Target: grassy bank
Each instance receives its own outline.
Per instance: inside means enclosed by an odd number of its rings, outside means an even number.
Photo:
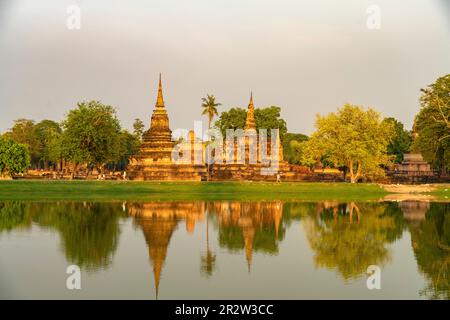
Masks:
[[[376,184],[320,183],[286,183],[242,182],[143,182],[127,181],[123,182],[109,181],[43,181],[21,180],[19,181],[0,181],[0,200],[57,200],[102,201],[147,200],[273,200],[339,200],[343,201],[354,200],[379,200],[388,193]]]

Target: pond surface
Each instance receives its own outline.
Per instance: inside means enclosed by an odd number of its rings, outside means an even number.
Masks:
[[[251,202],[227,201],[137,202],[112,203],[70,202],[12,202],[0,202],[0,298],[115,299],[275,299],[387,299],[400,298],[409,299],[450,298],[450,204],[434,202],[289,202],[273,201]],[[76,264],[81,270],[81,290],[67,290],[67,268]],[[368,290],[366,282],[369,276],[367,269],[371,264],[380,267],[381,289]]]

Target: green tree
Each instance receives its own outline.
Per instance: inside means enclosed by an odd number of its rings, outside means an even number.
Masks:
[[[415,138],[413,145],[413,150],[421,152],[425,160],[431,162],[433,167],[443,172],[450,170],[450,74],[439,78],[432,84],[422,90],[422,95],[420,99],[421,109],[415,118],[413,130]]]
[[[44,120],[35,125],[35,132],[36,136],[39,146],[39,161],[43,162],[44,168],[47,168],[49,162],[55,162],[59,160],[59,157],[54,154],[59,154],[57,150],[53,150],[57,147],[58,143],[56,142],[61,138],[62,130],[59,124],[51,120]]]
[[[39,150],[39,142],[36,133],[35,122],[32,120],[22,118],[14,121],[14,125],[9,131],[4,134],[4,136],[8,137],[18,143],[26,146],[29,152],[31,164],[37,168],[40,157]]]
[[[142,138],[142,137],[144,130],[145,126],[142,120],[137,118],[136,118],[133,124],[133,133],[140,141]]]
[[[259,108],[255,109],[255,119],[257,130],[266,129],[269,137],[270,135],[270,129],[279,129],[280,138],[281,142],[284,142],[287,131],[287,126],[285,120],[281,118],[281,109],[276,106],[271,106],[264,108]]]
[[[287,132],[286,120],[280,118],[281,114],[280,115],[281,108],[274,106],[263,108],[255,108],[255,121],[257,130],[266,129],[269,137],[270,135],[270,129],[279,129],[280,139],[283,143]],[[244,108],[235,107],[225,112],[222,112],[218,120],[216,121],[215,126],[221,130],[223,136],[226,136],[226,129],[244,129],[246,120],[247,112]]]
[[[9,138],[0,137],[0,177],[11,176],[18,173],[24,172],[30,164],[30,159],[29,152],[27,148],[24,144],[20,144],[16,142]]]
[[[216,99],[214,95],[207,94],[206,98],[202,98],[202,109],[203,107],[202,115],[207,115],[208,117],[208,129],[210,129],[213,118],[218,115],[217,107],[222,105],[221,104],[221,103],[216,102]]]
[[[366,111],[361,107],[347,104],[343,108],[338,109],[337,113],[332,113],[326,116],[317,115],[316,126],[316,130],[307,143],[304,154],[304,161],[319,160],[325,156],[327,161],[329,161],[337,167],[347,167],[351,183],[357,182],[359,178],[364,177],[369,179],[385,174],[379,165],[388,164],[387,148],[392,136],[393,129],[389,123],[381,121],[380,114],[370,108]]]
[[[303,163],[301,163],[301,157],[303,148],[302,147],[302,142],[307,141],[309,137],[303,134],[286,133],[285,138],[283,143],[283,147],[284,159],[290,163],[299,165]]]
[[[123,168],[129,163],[129,158],[132,156],[137,154],[139,150],[140,144],[141,143],[138,137],[134,134],[132,134],[126,130],[122,130],[119,135],[117,140],[117,144],[114,148],[115,153],[113,159],[114,164],[119,164],[120,167]]]
[[[409,152],[412,142],[412,136],[409,131],[404,129],[404,124],[393,118],[386,118],[382,121],[389,123],[394,129],[394,134],[387,148],[387,154],[395,156],[395,162],[399,163],[403,161],[403,157],[405,153]]]
[[[216,121],[215,125],[221,132],[225,138],[227,129],[232,129],[234,130],[239,129],[243,129],[245,125],[246,117],[246,110],[242,108],[237,107],[233,107],[227,111],[222,112],[218,120]]]
[[[91,101],[78,103],[77,108],[70,110],[63,124],[64,131],[61,143],[61,150],[64,157],[68,160],[76,165],[80,164],[95,165],[99,171],[102,171],[105,164],[114,161],[117,157],[117,151],[114,149],[119,145],[120,133],[120,126],[119,121],[116,116],[116,110],[111,106],[105,105],[98,101]]]

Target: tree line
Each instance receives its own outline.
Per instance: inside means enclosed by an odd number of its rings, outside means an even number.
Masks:
[[[255,109],[255,120],[257,129],[279,129],[285,159],[290,163],[313,168],[319,164],[326,167],[338,168],[354,182],[360,179],[373,180],[383,175],[385,169],[391,165],[402,161],[405,152],[420,152],[426,161],[430,162],[435,169],[444,174],[450,172],[450,74],[439,78],[432,84],[421,90],[420,110],[416,117],[411,131],[405,129],[403,124],[394,118],[382,118],[380,113],[371,108],[348,104],[325,116],[317,115],[314,133],[309,137],[303,134],[288,132],[286,121],[281,118],[281,109],[276,106]],[[132,132],[122,128],[116,114],[115,108],[97,101],[79,102],[76,108],[69,111],[65,119],[60,123],[50,120],[44,120],[37,123],[28,119],[17,119],[12,128],[0,136],[0,175],[13,175],[27,170],[27,168],[60,170],[69,163],[72,174],[81,168],[88,174],[94,169],[101,173],[107,168],[114,170],[124,170],[130,157],[138,153],[145,127],[141,119],[135,119]],[[208,116],[208,128],[213,126],[221,130],[224,136],[227,129],[244,129],[247,109],[235,106],[219,114],[217,108],[221,105],[214,95],[208,94],[202,101],[202,115]]]
[[[1,136],[0,143],[1,156],[0,169],[2,175],[8,174],[13,175],[24,171],[29,168],[36,169],[46,169],[61,170],[69,164],[72,175],[82,167],[88,175],[94,169],[101,173],[108,167],[112,169],[124,169],[128,162],[128,158],[137,153],[139,147],[144,126],[141,120],[136,119],[134,123],[134,132],[131,133],[127,130],[122,128],[116,114],[115,108],[97,101],[79,102],[76,108],[69,111],[65,119],[60,123],[50,120],[46,120],[36,123],[32,120],[26,119],[19,119],[15,121],[13,127]]]

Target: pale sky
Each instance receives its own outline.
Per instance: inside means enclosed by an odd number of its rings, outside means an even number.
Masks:
[[[95,99],[116,107],[123,127],[130,129],[134,118],[141,118],[147,126],[156,100],[158,73],[162,72],[166,107],[169,113],[171,129],[193,127],[194,121],[201,119],[201,98],[208,93],[214,94],[223,105],[219,112],[234,106],[246,107],[252,89],[256,108],[274,105],[282,107],[282,116],[287,122],[289,132],[312,133],[316,113],[327,114],[347,102],[372,107],[403,122],[409,129],[419,108],[420,88],[432,83],[437,77],[450,73],[450,1],[446,0],[313,0],[309,1],[257,0],[188,1],[162,0],[120,1],[102,0],[0,0],[0,132],[7,130],[17,118],[62,120],[69,109],[74,108],[77,101]],[[78,5],[81,10],[81,30],[69,30],[66,25],[68,5]],[[380,7],[380,30],[369,30],[366,23],[369,15],[365,12],[371,4]]]

